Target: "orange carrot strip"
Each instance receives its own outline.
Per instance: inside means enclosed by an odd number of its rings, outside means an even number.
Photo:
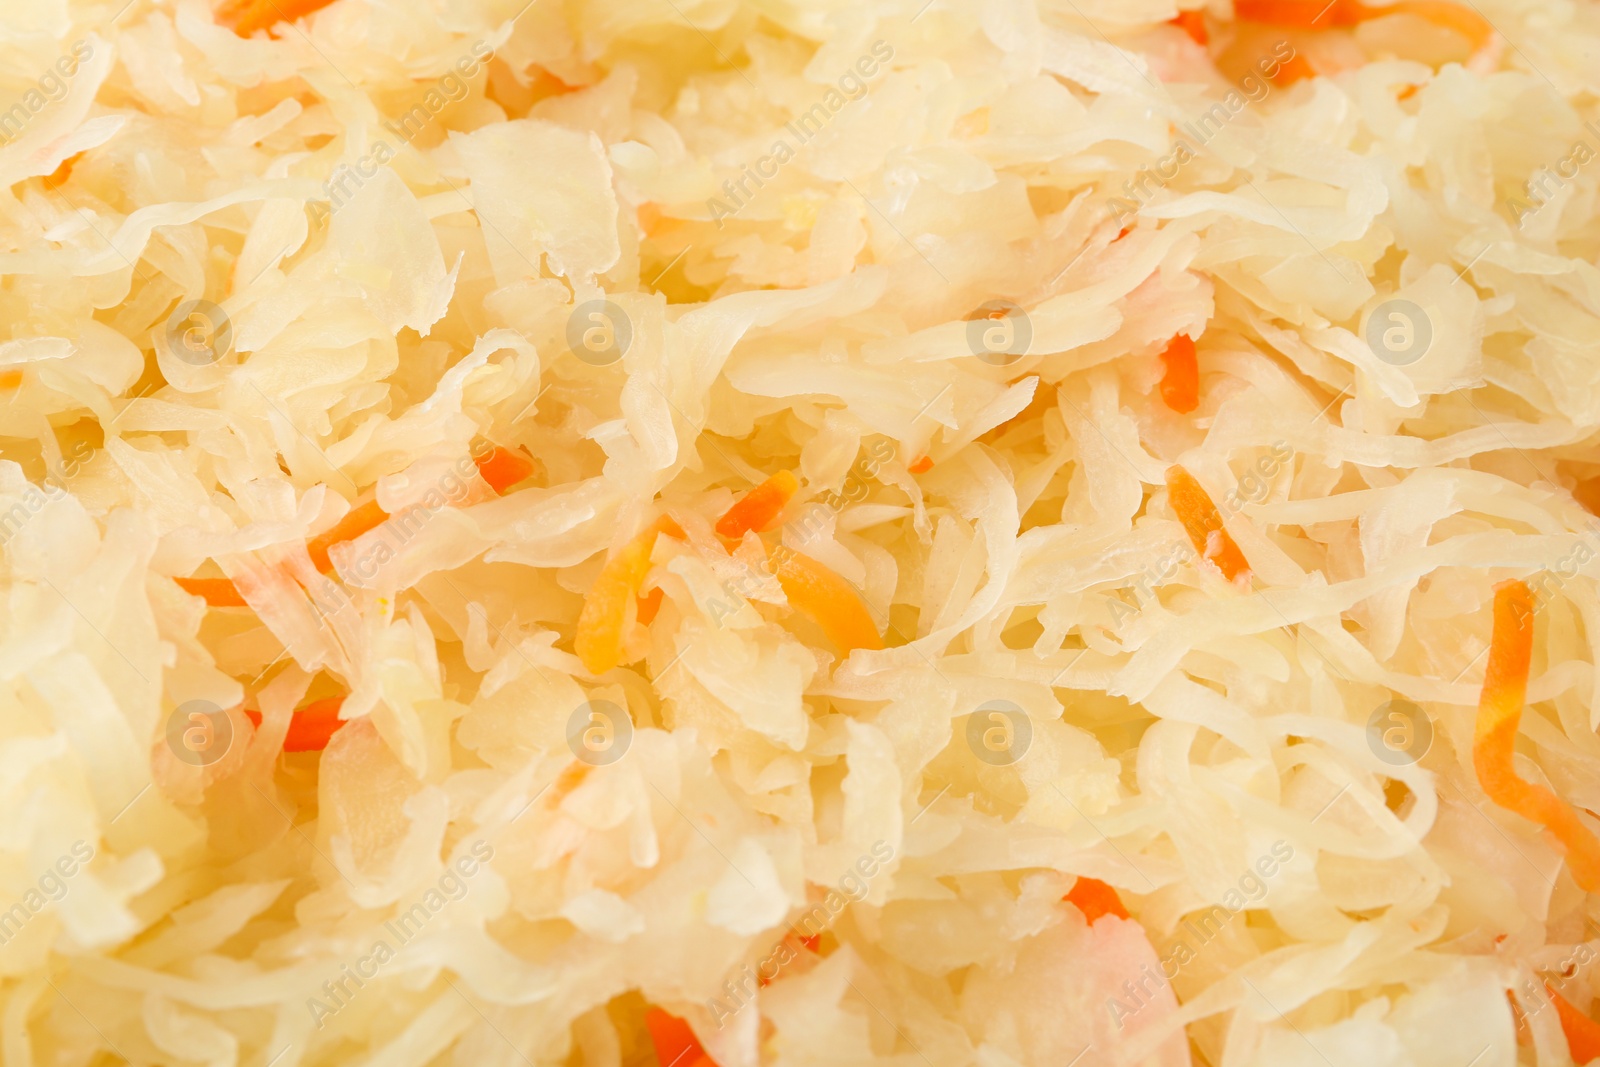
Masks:
[[[1562,1029],[1568,1043],[1570,1055],[1575,1064],[1582,1065],[1600,1057],[1600,1025],[1578,1010],[1547,983],[1545,989],[1556,1006]]]
[[[1331,5],[1321,0],[1235,0],[1234,11],[1237,19],[1279,26],[1307,29],[1320,29],[1354,26],[1359,19],[1359,4],[1348,0],[1336,0]]]
[[[715,1063],[706,1053],[686,1021],[659,1008],[651,1008],[646,1012],[645,1020],[660,1067],[716,1067]]]
[[[801,937],[797,940],[810,952],[816,953],[820,951],[820,934],[805,937]]]
[[[1176,334],[1160,357],[1166,369],[1159,386],[1163,400],[1170,409],[1181,414],[1191,413],[1198,406],[1199,392],[1198,369],[1194,340],[1185,334]]]
[[[328,573],[334,569],[327,551],[335,544],[353,539],[380,525],[389,517],[387,512],[374,499],[354,508],[332,528],[308,542],[307,548],[313,563],[320,573]]]
[[[908,471],[913,474],[918,474],[923,473],[935,466],[931,456],[923,455],[912,463],[908,468]]]
[[[475,458],[475,463],[481,476],[499,495],[504,495],[509,488],[531,476],[535,469],[535,461],[522,453],[497,446],[483,456]]]
[[[780,546],[772,552],[775,574],[791,606],[816,621],[829,639],[846,655],[856,648],[879,650],[885,647],[882,638],[864,604],[854,588],[836,573],[814,559]]]
[[[321,751],[326,748],[332,735],[346,723],[338,716],[345,697],[341,696],[314,701],[296,710],[292,718],[284,741],[283,750],[287,752]],[[259,710],[247,708],[243,712],[259,729],[263,717]]]
[[[658,613],[664,597],[664,591],[659,586],[637,600],[637,617],[639,624],[648,626]]]
[[[1298,54],[1281,64],[1270,79],[1277,87],[1287,87],[1300,81],[1314,79],[1318,73],[1303,56]]]
[[[1600,891],[1600,840],[1580,822],[1573,808],[1549,790],[1520,778],[1514,770],[1513,753],[1526,692],[1533,637],[1533,598],[1526,582],[1509,581],[1496,586],[1491,646],[1475,729],[1473,748],[1474,765],[1481,788],[1495,803],[1544,826],[1562,846],[1576,882],[1588,892]]]
[[[230,25],[239,36],[248,38],[258,30],[269,29],[281,22],[292,22],[328,6],[333,0],[233,0],[218,12],[219,21]]]
[[[1197,552],[1216,566],[1229,581],[1236,581],[1242,576],[1248,577],[1250,570],[1248,562],[1225,529],[1219,511],[1205,491],[1189,472],[1176,464],[1165,472],[1171,506]]]
[[[651,555],[658,535],[663,533],[682,538],[683,532],[675,521],[663,516],[630,541],[606,563],[586,596],[575,633],[574,649],[590,674],[600,674],[616,666],[621,660],[625,607],[629,598],[636,597],[649,568]]]
[[[1197,44],[1203,47],[1209,44],[1209,35],[1203,11],[1198,10],[1185,10],[1169,21],[1181,29]]]
[[[1235,16],[1240,19],[1280,26],[1307,29],[1347,28],[1372,19],[1391,15],[1410,14],[1465,37],[1476,51],[1488,42],[1494,34],[1493,26],[1468,6],[1448,0],[1403,0],[1386,6],[1370,6],[1357,0],[1336,0],[1330,5],[1320,0],[1234,0]]]
[[[345,724],[338,714],[345,698],[341,696],[314,701],[296,710],[285,739],[284,750],[288,752],[321,751],[326,747],[333,734]]]
[[[753,530],[759,533],[769,528],[798,489],[799,483],[792,472],[784,470],[776,473],[754,488],[729,508],[717,522],[715,527],[718,534],[731,539],[741,538],[746,531]]]
[[[185,592],[202,598],[210,607],[248,607],[247,603],[240,594],[232,581],[226,578],[175,578],[174,580]]]
[[[1108,914],[1124,919],[1131,918],[1115,889],[1104,882],[1083,876],[1079,876],[1064,900],[1076,906],[1083,914],[1087,922],[1092,925],[1101,917]]]

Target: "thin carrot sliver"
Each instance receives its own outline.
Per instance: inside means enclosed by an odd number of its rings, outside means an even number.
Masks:
[[[1600,840],[1579,820],[1573,808],[1549,790],[1518,777],[1512,761],[1525,696],[1533,641],[1533,596],[1523,581],[1508,581],[1496,586],[1492,635],[1487,669],[1475,726],[1473,757],[1477,778],[1486,795],[1498,805],[1544,826],[1562,846],[1576,882],[1588,892],[1600,891]]]
[[[1295,55],[1280,65],[1278,69],[1270,78],[1274,85],[1281,87],[1287,87],[1300,81],[1314,79],[1318,73],[1302,55]]]
[[[353,508],[332,528],[308,542],[307,548],[312,561],[320,573],[328,573],[334,569],[327,552],[333,545],[356,538],[385,522],[390,515],[373,500]]]
[[[684,533],[675,521],[663,516],[626,544],[606,563],[586,596],[575,633],[574,648],[586,669],[592,674],[600,674],[617,666],[621,659],[623,630],[627,600],[636,597],[649,568],[651,555],[657,538],[662,532],[681,538]]]
[[[1127,920],[1130,916],[1113,887],[1096,879],[1080,876],[1063,899],[1077,907],[1090,925],[1103,916],[1109,914]]]
[[[1180,28],[1198,45],[1205,46],[1209,43],[1209,35],[1203,12],[1199,10],[1185,10],[1169,21]]]
[[[798,481],[792,471],[782,470],[771,476],[747,493],[727,510],[715,524],[718,535],[732,539],[741,538],[747,530],[762,532],[770,528],[799,487]]]
[[[531,476],[536,468],[535,460],[520,452],[496,446],[483,456],[475,458],[475,463],[480,474],[497,494],[503,495],[513,486]]]
[[[1321,0],[1235,0],[1234,11],[1237,19],[1279,26],[1308,29],[1320,29],[1354,26],[1359,19],[1360,5],[1349,0],[1334,0],[1333,4]]]
[[[637,619],[640,624],[647,626],[652,622],[658,613],[664,597],[664,590],[658,587],[639,597],[637,603]]]
[[[346,723],[338,716],[345,697],[341,696],[314,701],[296,710],[293,715],[283,744],[283,751],[290,752],[321,751],[326,748],[333,734]],[[259,729],[262,721],[262,714],[259,710],[247,708],[243,711]]]
[[[245,0],[227,5],[219,13],[219,20],[225,23],[231,23],[233,29],[240,37],[249,37],[258,30],[269,29],[281,22],[292,22],[328,6],[334,0]]]
[[[1160,385],[1160,390],[1163,400],[1170,409],[1181,414],[1189,413],[1197,409],[1199,397],[1198,367],[1194,342],[1187,334],[1176,334],[1161,356],[1165,369]]]
[[[241,595],[232,581],[226,578],[174,578],[175,583],[186,592],[204,599],[208,606],[217,607],[248,607],[247,603]]]
[[[715,1062],[705,1053],[704,1049],[685,1020],[659,1008],[651,1008],[646,1013],[645,1020],[660,1067],[716,1067]]]
[[[1582,1065],[1600,1057],[1600,1025],[1576,1008],[1547,983],[1545,988],[1556,1007],[1560,1023],[1569,1047],[1569,1053],[1575,1064]]]
[[[791,606],[814,620],[829,639],[846,655],[857,648],[879,650],[886,647],[865,605],[853,587],[836,573],[819,562],[802,554],[781,547],[773,552],[774,572]]]
[[[1230,582],[1250,574],[1249,564],[1224,527],[1218,509],[1194,477],[1182,467],[1174,465],[1165,472],[1170,504],[1196,551],[1204,558],[1213,563]]]
[[[1235,14],[1238,19],[1286,27],[1310,29],[1349,28],[1371,19],[1400,14],[1412,15],[1465,37],[1476,51],[1486,44],[1494,34],[1493,26],[1468,6],[1446,0],[1403,0],[1386,6],[1370,6],[1357,0],[1335,0],[1330,4],[1320,0],[1235,0]]]
[[[923,455],[912,463],[908,468],[908,471],[913,474],[918,474],[923,473],[935,466],[931,456]]]

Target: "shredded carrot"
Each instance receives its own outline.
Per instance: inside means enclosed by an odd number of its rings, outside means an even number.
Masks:
[[[281,22],[292,22],[328,6],[333,0],[231,0],[218,13],[219,21],[230,25],[239,36],[248,38],[258,30],[269,29]]]
[[[645,529],[607,561],[585,599],[575,633],[574,648],[586,669],[592,674],[600,674],[618,665],[621,659],[626,602],[637,595],[649,568],[651,555],[658,535],[663,533],[682,538],[684,533],[675,521],[664,515]]]
[[[1600,1057],[1600,1025],[1578,1010],[1547,983],[1545,988],[1557,1008],[1560,1023],[1568,1044],[1570,1055],[1575,1064],[1584,1065]]]
[[[1203,12],[1197,9],[1180,11],[1178,15],[1169,21],[1181,29],[1197,44],[1203,47],[1209,44],[1209,35]]]
[[[240,594],[232,581],[226,578],[174,578],[175,583],[189,594],[201,597],[210,607],[248,607],[247,603]]]
[[[483,456],[475,458],[475,463],[480,474],[497,494],[503,495],[513,486],[531,476],[536,468],[536,462],[524,453],[497,446]]]
[[[1181,414],[1186,414],[1195,410],[1198,405],[1199,382],[1195,343],[1187,334],[1176,334],[1160,357],[1166,369],[1159,386],[1163,400],[1170,409]]]
[[[1412,15],[1465,37],[1475,51],[1488,43],[1494,32],[1492,25],[1468,5],[1442,0],[1404,0],[1385,6],[1370,6],[1357,0],[1335,0],[1330,5],[1321,0],[1235,0],[1235,14],[1238,19],[1280,26],[1307,29],[1347,28],[1372,19],[1395,15]]]
[[[813,953],[819,952],[820,940],[821,934],[804,937],[800,937],[798,940],[807,950]]]
[[[651,1008],[646,1012],[645,1020],[660,1067],[716,1067],[715,1063],[706,1053],[686,1021],[659,1008]]]
[[[11,389],[19,388],[24,380],[24,372],[19,369],[0,371],[0,388]]]
[[[865,605],[854,588],[836,573],[814,559],[780,546],[772,554],[775,574],[791,606],[814,620],[829,639],[846,655],[856,648],[877,650],[886,647]]]
[[[913,474],[919,474],[931,469],[935,465],[930,455],[923,455],[912,463],[908,468],[908,471]]]
[[[792,472],[785,470],[776,473],[754,488],[729,508],[717,522],[715,527],[718,534],[729,539],[740,539],[747,530],[762,532],[770,528],[799,487],[798,481]]]
[[[352,509],[332,528],[308,542],[307,548],[313,563],[319,572],[326,574],[334,569],[327,552],[333,545],[356,538],[386,521],[389,515],[374,499]]]
[[[1304,56],[1298,54],[1281,64],[1270,80],[1278,87],[1287,87],[1301,81],[1314,79],[1318,74]]]
[[[639,624],[648,626],[658,613],[664,597],[664,591],[659,586],[637,600],[637,617]]]
[[[1216,566],[1229,581],[1236,581],[1242,576],[1248,578],[1250,571],[1249,564],[1224,527],[1218,509],[1194,477],[1181,466],[1174,465],[1167,470],[1166,478],[1171,506],[1197,552]]]
[[[52,174],[44,179],[45,187],[53,189],[58,188],[69,179],[76,163],[83,157],[84,153],[80,152],[66,158]]]
[[[1108,914],[1124,919],[1131,918],[1114,888],[1099,880],[1079,875],[1071,890],[1063,899],[1077,907],[1083,914],[1087,922],[1092,925],[1101,917]]]
[[[1357,23],[1360,5],[1349,0],[1335,0],[1331,4],[1321,0],[1234,0],[1234,12],[1237,19],[1279,26],[1312,29],[1353,26]]]
[[[288,752],[322,751],[328,744],[333,734],[345,724],[345,720],[340,719],[339,713],[345,698],[341,696],[314,701],[296,710],[291,720],[284,742],[283,751]],[[259,729],[262,721],[262,713],[255,709],[247,708],[243,711]]]
[[[1509,581],[1496,586],[1492,637],[1484,685],[1481,694],[1473,745],[1474,766],[1481,787],[1493,802],[1546,827],[1562,846],[1576,882],[1588,892],[1600,891],[1600,841],[1579,820],[1573,808],[1549,790],[1518,777],[1513,766],[1513,754],[1526,692],[1533,638],[1533,600],[1530,588],[1523,581]]]

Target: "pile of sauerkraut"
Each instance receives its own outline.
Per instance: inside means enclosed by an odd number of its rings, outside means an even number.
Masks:
[[[14,0],[0,6],[0,626],[0,1063],[28,1065],[678,1065],[1470,1067],[1569,1063],[1562,1011],[1592,1012],[1600,912],[1543,829],[1489,801],[1471,754],[1495,582],[1521,577],[1538,591],[1533,667],[1515,769],[1600,821],[1598,525],[1600,434],[1599,9],[1573,0],[1473,0],[1481,37],[1439,2],[1299,27],[1236,19],[1228,0],[1180,15],[1172,0],[343,0],[214,10],[207,0]],[[884,647],[842,647],[764,558],[782,546],[858,597]],[[643,544],[615,664],[592,672],[573,643],[604,568]],[[717,517],[783,470],[799,485],[770,528],[719,538]],[[1192,474],[1226,525],[1195,542],[1167,491],[1174,465]],[[1195,340],[1196,407],[1169,399],[1169,344]],[[1225,535],[1249,567],[1232,582],[1214,564]],[[313,706],[337,709],[320,741],[302,736]],[[517,466],[513,485],[490,479],[489,452]]]

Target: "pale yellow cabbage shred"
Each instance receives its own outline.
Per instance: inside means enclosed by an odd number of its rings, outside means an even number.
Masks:
[[[1493,807],[1473,780],[1470,746],[1494,581],[1525,576],[1543,590],[1519,773],[1600,811],[1598,525],[1572,495],[1600,470],[1600,289],[1593,5],[1484,0],[1496,39],[1470,59],[1414,26],[1379,20],[1321,52],[1346,70],[1246,99],[1174,25],[1172,1],[342,0],[270,38],[239,39],[199,0],[22,0],[0,6],[0,391],[0,1061],[7,1065],[650,1064],[645,1005],[687,1017],[718,1064],[1486,1066],[1567,1061],[1545,977],[1587,1009],[1599,914],[1536,827]],[[779,537],[856,585],[890,647],[840,658],[764,573],[753,539],[726,555],[709,526],[742,492],[781,468],[804,484]],[[608,555],[665,509],[688,537],[660,539],[647,583],[665,596],[648,628],[628,609],[623,668],[593,678],[570,650],[582,599]],[[1207,486],[1253,571],[1245,590],[1196,561],[1163,488],[1174,462]],[[810,954],[740,999],[726,983],[770,957],[791,922],[851,878],[865,884]],[[167,744],[169,718],[190,701],[262,711],[218,762],[192,767]],[[333,551],[336,573],[320,579],[302,546],[373,494],[387,511],[433,507],[414,530],[385,526]],[[569,719],[599,701],[627,711],[632,742],[616,763],[583,769],[568,746]],[[1426,310],[1433,343],[1413,364],[1378,358],[1364,323],[1396,298]],[[336,689],[350,721],[321,756],[278,756],[293,708]],[[1419,763],[1383,761],[1367,721],[1395,699],[1425,710],[1435,736]],[[1161,402],[1159,353],[1177,332],[1200,337],[1201,407],[1180,417]],[[216,362],[179,357],[169,319],[193,299],[225,310],[232,348]],[[1029,749],[1013,764],[980,760],[971,716],[999,700],[1027,716]],[[484,439],[538,458],[536,480],[499,499],[460,464]],[[995,299],[1023,309],[1029,341],[1020,358],[978,359],[971,319]],[[603,300],[628,323],[620,361],[577,358],[573,314]],[[1083,919],[1061,900],[1080,875],[1114,885],[1140,925]],[[170,579],[230,575],[256,610],[208,609]],[[1217,105],[1226,117],[1179,166],[1174,147]],[[1193,955],[1137,996],[1122,984],[1163,966],[1186,937]],[[1209,10],[1219,52],[1233,33],[1222,1]]]

